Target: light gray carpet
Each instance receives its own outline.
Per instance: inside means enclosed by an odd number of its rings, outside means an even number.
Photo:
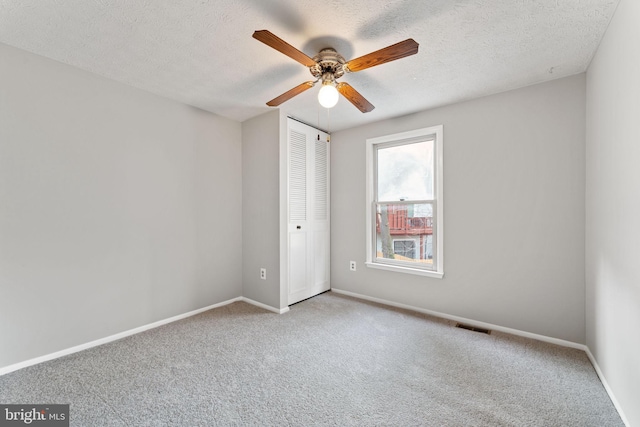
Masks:
[[[327,293],[293,306],[290,312],[279,316],[240,301],[169,325],[0,377],[0,403],[70,403],[72,426],[201,426],[228,425],[367,426],[371,425],[486,426],[624,426],[584,352],[495,332],[489,335],[453,328],[453,322]]]

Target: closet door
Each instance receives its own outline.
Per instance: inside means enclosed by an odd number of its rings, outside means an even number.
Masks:
[[[327,134],[297,121],[288,118],[288,274],[288,304],[293,304],[329,289],[329,235],[330,228],[329,213],[329,146]]]

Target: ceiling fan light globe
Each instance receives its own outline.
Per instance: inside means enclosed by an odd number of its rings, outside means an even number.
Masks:
[[[334,107],[337,103],[339,98],[339,93],[334,85],[328,84],[324,84],[321,88],[318,94],[318,100],[320,104],[325,108],[330,108]]]

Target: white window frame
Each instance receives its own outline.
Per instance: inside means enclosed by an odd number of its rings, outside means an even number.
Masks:
[[[443,203],[444,197],[443,174],[443,125],[439,125],[430,127],[372,138],[366,140],[366,223],[367,230],[366,235],[366,267],[425,276],[435,278],[442,278],[444,274],[444,226]],[[433,223],[434,231],[433,235],[434,245],[433,249],[434,261],[433,269],[428,270],[424,268],[394,264],[392,259],[383,263],[377,262],[374,254],[376,250],[376,224],[375,220],[376,210],[375,206],[377,202],[375,198],[375,166],[374,157],[377,145],[383,144],[387,145],[396,143],[401,146],[404,141],[412,141],[421,140],[434,140],[434,199],[435,205]]]

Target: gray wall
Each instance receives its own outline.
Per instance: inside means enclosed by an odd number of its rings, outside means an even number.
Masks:
[[[583,74],[542,84],[334,133],[332,137],[332,186],[331,279],[332,287],[369,296],[578,343],[585,343],[584,304],[585,78]],[[444,158],[445,276],[442,280],[365,268],[365,139],[439,124],[444,124]],[[357,272],[349,272],[349,260],[358,261]]]
[[[242,184],[243,268],[243,296],[275,308],[280,308],[280,260],[279,225],[280,221],[279,176],[280,112],[275,110],[242,122]],[[259,276],[260,268],[267,268],[267,280],[261,280]]]
[[[0,45],[0,332],[0,367],[75,346],[241,295],[241,222],[235,219],[241,210],[241,129],[240,124],[20,50]]]
[[[629,425],[640,426],[640,310],[640,50],[640,2],[633,0],[622,0],[615,15],[587,72],[587,106],[586,265],[587,303],[586,307],[587,343],[628,420]]]

